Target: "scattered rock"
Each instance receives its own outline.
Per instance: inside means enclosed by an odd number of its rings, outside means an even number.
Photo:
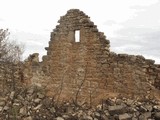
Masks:
[[[0,101],[0,106],[4,106],[5,105],[5,101]]]
[[[37,94],[38,98],[42,99],[46,96],[44,94],[38,93]]]
[[[27,110],[25,106],[21,108],[19,112],[20,114],[25,115],[27,114]]]
[[[64,120],[139,120],[150,120],[160,120],[160,108],[158,102],[153,102],[153,98],[152,100],[148,100],[145,102],[140,101],[131,99],[123,98],[110,98],[106,100],[100,104],[95,107],[91,108],[86,104],[85,106],[77,106],[73,103],[69,102],[65,102],[57,105],[54,100],[53,98],[47,97],[43,91],[36,90],[37,88],[33,86],[25,90],[28,91],[23,93],[21,91],[11,92],[6,95],[6,99],[0,99],[0,118],[6,120],[4,119],[8,119],[27,120],[41,120],[45,119]],[[16,113],[16,118],[15,116]]]
[[[152,113],[150,112],[146,112],[143,114],[145,119],[147,119],[151,118]]]
[[[41,99],[37,98],[33,101],[36,103],[40,103]]]
[[[27,117],[22,120],[33,120],[31,116]]]
[[[111,115],[120,114],[124,113],[126,109],[124,108],[127,106],[117,105],[115,106],[110,106],[109,105],[108,110]]]
[[[6,106],[2,109],[5,111],[9,110],[9,108],[10,107]]]
[[[34,90],[34,86],[32,86],[28,89],[27,93],[30,95],[33,94]]]
[[[155,120],[160,120],[160,112],[156,112],[155,115]]]
[[[3,109],[3,107],[0,107],[0,113]]]
[[[42,104],[37,105],[35,108],[34,106],[34,110],[37,110],[41,108]]]
[[[125,113],[121,115],[119,115],[119,120],[131,120],[132,116],[126,113]]]
[[[15,91],[13,91],[9,94],[11,95],[9,96],[12,101],[14,99]]]
[[[56,111],[54,107],[52,107],[51,109],[50,107],[50,112],[53,113],[57,112]]]
[[[147,111],[151,112],[153,110],[153,106],[151,105],[145,105],[145,107],[147,110]]]
[[[63,120],[65,119],[61,117],[57,117],[56,120]]]

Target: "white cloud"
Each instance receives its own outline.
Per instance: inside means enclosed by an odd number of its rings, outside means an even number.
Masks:
[[[132,19],[130,19],[125,22],[119,23],[122,27],[123,25],[122,29],[115,31],[114,32],[111,43],[111,47],[113,51],[118,52],[125,52],[131,54],[140,54],[145,56],[156,60],[156,63],[160,63],[159,59],[160,53],[160,45],[158,44],[160,41],[160,23],[158,22],[160,19],[160,17],[156,14],[155,13],[160,10],[160,2],[156,3],[158,4],[154,4],[150,6],[144,7],[142,8],[145,10],[141,11],[138,11],[136,12],[136,16]],[[135,46],[141,46],[137,48]]]

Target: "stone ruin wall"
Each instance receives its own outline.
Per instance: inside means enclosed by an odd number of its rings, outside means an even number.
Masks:
[[[38,58],[38,54],[34,54],[29,57],[27,61],[24,62],[22,66],[23,76],[22,83],[25,83],[29,85],[34,84],[40,86],[44,86],[48,91],[48,95],[52,96],[53,94],[58,99],[83,100],[92,102],[99,101],[108,97],[122,95],[130,97],[137,96],[141,97],[148,96],[157,96],[160,88],[160,65],[154,64],[153,60],[146,59],[142,56],[129,55],[125,54],[117,54],[110,51],[110,41],[106,39],[106,38],[103,32],[99,32],[96,26],[85,13],[76,9],[70,9],[65,16],[62,16],[58,22],[60,23],[51,33],[51,38],[49,42],[49,47],[44,48],[47,50],[47,55],[43,57],[43,61],[39,62]],[[80,42],[75,42],[75,33],[76,29],[80,31]]]
[[[102,99],[108,96],[126,95],[131,97],[135,96],[139,96],[143,97],[147,95],[149,96],[155,94],[156,88],[160,89],[160,65],[156,65],[153,60],[146,59],[142,56],[129,55],[125,54],[117,54],[109,51],[110,41],[106,39],[106,38],[103,32],[99,32],[96,26],[85,13],[76,9],[73,9],[68,11],[66,15],[61,17],[58,22],[60,23],[51,33],[51,38],[49,42],[49,47],[44,48],[47,50],[47,55],[43,57],[42,68],[43,74],[41,78],[43,82],[46,86],[50,92],[48,93],[51,95],[57,95],[62,98],[67,99],[65,98],[72,99],[83,98],[87,100],[87,101],[91,99],[95,101]],[[76,29],[80,31],[80,42],[75,42],[75,33]],[[45,75],[47,77],[45,80]],[[34,79],[31,80],[34,81]]]
[[[59,20],[59,26],[58,24],[56,28],[51,34],[51,40],[49,43],[49,47],[45,49],[47,49],[47,55],[44,59],[44,66],[49,75],[51,75],[52,81],[51,79],[52,83],[51,89],[55,89],[53,90],[57,92],[54,94],[63,94],[61,95],[65,97],[65,95],[70,96],[76,96],[77,93],[80,97],[80,94],[83,98],[83,95],[89,95],[90,93],[89,92],[97,91],[98,85],[101,79],[101,72],[99,68],[101,67],[101,60],[97,57],[103,54],[104,55],[100,57],[108,57],[109,53],[108,47],[109,43],[109,41],[105,39],[105,37],[102,33],[97,31],[97,26],[95,26],[93,22],[90,21],[89,17],[82,12],[78,10],[71,10],[64,16]],[[75,42],[75,32],[76,30],[80,30],[80,42]],[[103,83],[102,79],[101,85],[104,87]],[[81,92],[78,91],[81,90]]]

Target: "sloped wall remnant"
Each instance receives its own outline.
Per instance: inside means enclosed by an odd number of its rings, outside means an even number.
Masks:
[[[39,63],[38,55],[37,53],[30,55],[27,61],[24,62],[21,68],[22,72],[23,83],[30,85],[35,84],[39,86],[44,86],[48,92],[47,93],[48,96],[53,96],[58,100],[71,100],[75,102],[88,102],[92,104],[99,102],[103,99],[110,97],[119,96],[125,96],[133,98],[154,97],[160,98],[159,94],[160,86],[160,65],[154,63],[154,60],[147,59],[142,56],[138,55],[117,54],[111,51],[110,50],[110,41],[106,39],[104,33],[99,31],[96,26],[85,13],[77,9],[72,9],[67,11],[66,15],[60,17],[59,23],[56,27],[51,34],[49,43],[49,47],[44,48],[47,50],[47,55],[43,57],[43,61]],[[79,31],[79,42],[76,41],[76,31]],[[2,76],[2,71],[0,77]]]
[[[78,96],[76,95],[83,97],[83,95],[87,94],[87,95],[91,94],[94,95],[94,94],[99,92],[98,88],[100,84],[102,88],[105,88],[104,82],[102,78],[103,77],[104,78],[100,68],[101,68],[101,62],[107,58],[108,58],[109,54],[109,42],[110,41],[105,38],[104,33],[98,31],[97,27],[91,20],[90,22],[90,18],[81,11],[80,11],[76,9],[72,9],[74,10],[69,10],[65,16],[62,16],[60,20],[57,22],[61,23],[55,27],[57,28],[51,33],[51,39],[49,43],[49,47],[45,49],[47,50],[47,56],[43,57],[44,69],[46,70],[46,74],[50,75],[52,79],[52,83],[51,88],[55,91],[57,91],[56,95],[57,94],[63,94],[61,95],[65,97],[65,95],[70,96]],[[75,38],[76,40],[75,31],[79,30],[80,32],[80,42],[75,42]]]
[[[154,93],[154,89],[159,88],[160,75],[160,65],[156,65],[153,60],[146,59],[142,56],[138,56],[123,54],[117,54],[109,51],[110,41],[106,39],[106,38],[103,32],[99,32],[97,28],[87,15],[81,11],[77,9],[72,9],[67,11],[66,15],[62,16],[58,22],[60,23],[51,33],[51,38],[49,42],[49,47],[44,48],[47,50],[47,55],[43,57],[42,68],[45,75],[50,76],[50,83],[47,88],[50,90],[50,94],[57,95],[61,98],[68,99],[72,99],[76,100],[82,98],[92,101],[93,99],[96,101],[108,96],[112,96],[121,94],[129,96],[143,96]],[[78,30],[80,33],[80,41],[78,42],[75,41],[76,37],[74,32]]]

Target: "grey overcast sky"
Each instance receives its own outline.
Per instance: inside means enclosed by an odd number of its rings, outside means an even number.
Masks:
[[[9,28],[11,35],[10,39],[15,40],[21,43],[25,44],[25,48],[24,59],[30,54],[37,52],[40,53],[40,56],[47,54],[43,47],[47,47],[50,39],[50,33],[55,27],[60,17],[66,14],[67,10],[74,8],[80,9],[81,11],[85,12],[98,27],[99,31],[104,32],[107,37],[111,43],[111,51],[118,53],[126,53],[136,55],[142,55],[146,58],[156,60],[156,63],[160,64],[160,4],[160,0],[97,0],[99,1],[93,0],[35,0],[0,0],[0,28],[4,29]]]

